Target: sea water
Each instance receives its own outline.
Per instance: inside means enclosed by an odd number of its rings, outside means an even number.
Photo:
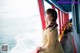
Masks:
[[[0,49],[0,53],[32,53],[40,43],[42,30],[41,21],[39,15],[30,17],[26,18],[28,17],[21,18],[23,17],[19,18],[0,18]],[[2,46],[3,45],[6,44],[8,45],[8,49],[7,47],[8,51],[1,51],[3,49],[1,48]]]

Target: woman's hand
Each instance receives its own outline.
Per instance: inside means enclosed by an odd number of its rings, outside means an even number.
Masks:
[[[44,51],[46,49],[42,47],[37,47],[37,50],[42,51]]]
[[[37,47],[37,50],[41,50],[41,47]]]

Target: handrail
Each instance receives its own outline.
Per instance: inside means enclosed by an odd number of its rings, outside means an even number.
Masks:
[[[68,23],[70,22],[66,21],[64,25],[62,26],[62,30],[63,29],[61,34],[59,36],[58,40],[61,41],[63,35]]]

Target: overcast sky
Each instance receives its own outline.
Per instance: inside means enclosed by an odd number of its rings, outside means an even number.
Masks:
[[[12,18],[23,17],[27,17],[31,16],[39,14],[38,13],[38,9],[37,0],[0,0],[0,18]]]

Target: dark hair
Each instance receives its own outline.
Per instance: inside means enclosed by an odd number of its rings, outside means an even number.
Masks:
[[[57,13],[54,9],[50,9],[50,8],[46,10],[46,13],[51,15],[53,19],[52,22],[55,22],[57,18]]]

